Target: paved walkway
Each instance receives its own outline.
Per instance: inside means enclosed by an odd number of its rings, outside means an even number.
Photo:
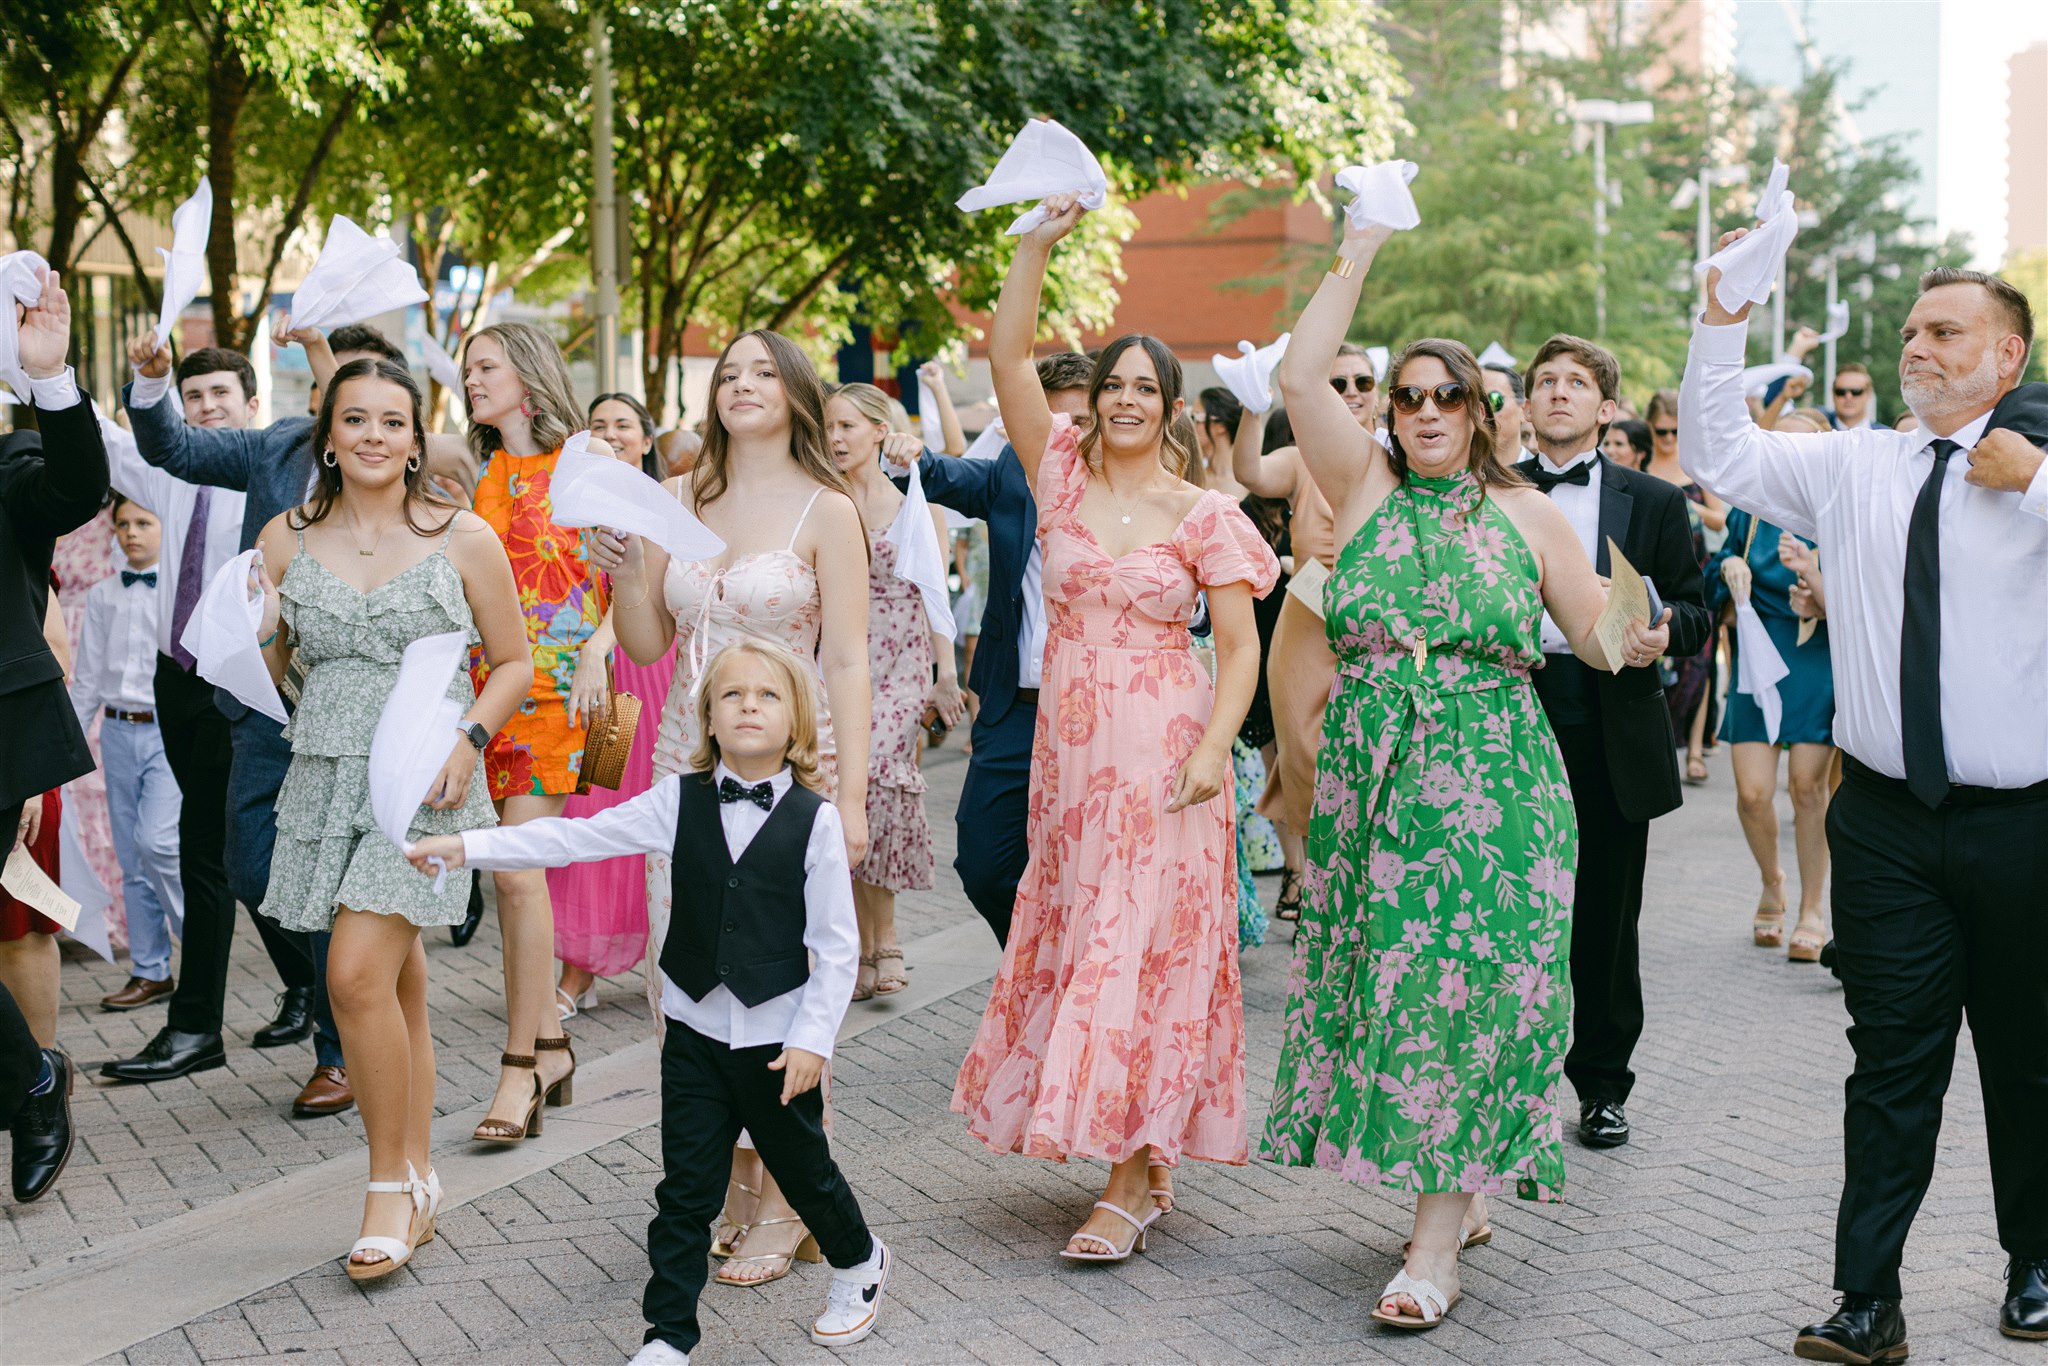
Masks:
[[[1098,1193],[1103,1169],[991,1156],[946,1112],[953,1074],[979,1017],[995,952],[947,871],[961,763],[941,750],[928,768],[942,872],[936,892],[904,900],[913,988],[895,1003],[854,1006],[835,1069],[836,1147],[872,1221],[901,1257],[884,1326],[847,1358],[863,1362],[1711,1362],[1783,1360],[1793,1330],[1830,1305],[1831,1221],[1839,1180],[1840,1082],[1848,1064],[1839,991],[1825,973],[1746,946],[1753,891],[1724,762],[1685,810],[1656,825],[1644,936],[1650,1028],[1639,1054],[1633,1145],[1604,1155],[1572,1147],[1566,1203],[1494,1203],[1495,1241],[1465,1260],[1465,1299],[1447,1325],[1426,1337],[1387,1337],[1367,1321],[1373,1293],[1396,1268],[1407,1206],[1316,1171],[1190,1165],[1181,1173],[1181,1210],[1155,1227],[1150,1253],[1120,1267],[1071,1267],[1053,1255]],[[541,1139],[488,1152],[463,1141],[490,1090],[503,1021],[494,925],[464,951],[430,936],[433,1008],[442,1075],[436,1158],[456,1206],[409,1268],[366,1294],[336,1264],[354,1234],[364,1162],[354,1116],[294,1123],[281,1110],[312,1064],[304,1046],[262,1053],[241,1046],[271,1005],[259,946],[244,929],[232,989],[229,1068],[153,1088],[80,1088],[78,1153],[54,1196],[27,1208],[0,1205],[0,1361],[619,1362],[639,1342],[645,1225],[659,1165],[653,1064],[635,976],[606,983],[599,1008],[571,1026],[583,1069],[575,1107],[552,1113]],[[1958,1065],[1935,1184],[1907,1254],[1914,1359],[2044,1363],[2048,1354],[1994,1332],[2003,1258],[1992,1230],[1979,1093],[1967,1044]],[[806,1265],[765,1290],[709,1290],[699,1363],[831,1360],[803,1334],[823,1298],[826,1268]],[[1262,1122],[1275,1064],[1288,952],[1282,926],[1271,944],[1244,954],[1252,1126]],[[83,1065],[132,1048],[161,1017],[101,1015],[91,1004],[122,975],[105,965],[69,964],[61,1037]]]

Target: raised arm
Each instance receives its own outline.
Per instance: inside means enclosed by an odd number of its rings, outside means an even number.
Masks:
[[[989,356],[996,401],[1011,445],[1033,489],[1037,487],[1039,469],[1052,428],[1052,415],[1033,362],[1033,347],[1039,323],[1041,290],[1053,246],[1073,230],[1084,211],[1075,195],[1066,194],[1049,197],[1042,205],[1048,217],[1020,238],[1000,292],[990,333]]]
[[[1268,414],[1252,412],[1249,408],[1242,410],[1232,448],[1232,471],[1237,480],[1251,493],[1264,498],[1291,499],[1304,472],[1298,448],[1291,446],[1266,454],[1260,453]]]
[[[17,357],[30,389],[16,398],[35,406],[42,442],[41,458],[10,461],[4,497],[5,515],[27,539],[57,538],[92,520],[109,491],[107,457],[89,396],[77,388],[73,374],[65,362],[70,343],[70,306],[56,271],[46,271],[38,301],[25,309],[19,322]]]
[[[1376,253],[1393,230],[1377,224],[1358,230],[1347,221],[1344,239],[1338,251],[1340,266],[1325,273],[1317,290],[1292,329],[1292,339],[1277,372],[1277,385],[1286,403],[1304,465],[1333,509],[1346,509],[1379,461],[1374,457],[1377,444],[1328,382],[1329,370],[1357,312],[1362,285]],[[1353,266],[1348,276],[1335,273],[1345,261]]]
[[[944,455],[961,456],[967,449],[967,441],[945,383],[944,368],[936,361],[929,361],[920,367],[919,374],[934,397],[940,422]]]

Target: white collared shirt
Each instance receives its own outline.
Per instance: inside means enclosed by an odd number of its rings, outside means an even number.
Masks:
[[[111,486],[155,514],[162,528],[157,591],[162,606],[156,621],[155,650],[171,656],[174,611],[185,545],[194,532],[193,517],[199,488],[143,461],[133,434],[96,411],[109,462]],[[246,502],[244,492],[216,487],[211,490],[205,526],[198,531],[203,536],[202,561],[204,580],[209,581],[220,566],[238,555]]]
[[[1034,535],[1022,578],[1022,617],[1018,642],[1019,665],[1018,688],[1036,689],[1042,685],[1043,658],[1048,636],[1047,616],[1042,587],[1043,559],[1039,539]]]
[[[859,953],[858,928],[842,825],[836,810],[828,801],[817,812],[805,852],[805,943],[814,963],[803,986],[750,1008],[721,983],[696,1002],[662,973],[662,1011],[668,1018],[737,1049],[778,1043],[829,1058],[853,992]],[[587,818],[545,818],[514,826],[464,832],[465,863],[478,870],[553,867],[632,854],[673,852],[677,829],[682,775],[670,775],[641,794]],[[737,861],[772,813],[747,800],[720,804],[720,816],[730,856]],[[769,780],[778,804],[794,782],[786,766]],[[714,783],[730,777],[747,785],[720,762],[713,771]],[[650,944],[649,953],[658,957],[661,946]]]
[[[1596,563],[1602,476],[1599,451],[1594,449],[1581,453],[1560,466],[1539,453],[1536,457],[1547,470],[1562,474],[1582,464],[1591,463],[1592,467],[1586,484],[1557,484],[1547,493],[1573,527],[1591,563]],[[1546,610],[1543,614],[1540,631],[1540,648],[1546,654],[1571,654],[1571,643]]]
[[[139,569],[126,565],[89,589],[76,648],[71,698],[82,727],[89,729],[93,715],[105,706],[128,712],[153,712],[154,704],[153,682],[156,664],[157,624],[164,592],[160,563]],[[158,582],[154,588],[140,580],[124,587],[122,573],[157,573]]]
[[[1681,459],[1688,474],[1724,501],[1820,544],[1826,562],[1828,623],[1836,695],[1835,740],[1846,752],[1881,774],[1904,779],[1900,681],[1906,550],[1911,511],[1932,466],[1935,432],[1864,428],[1818,433],[1765,432],[1751,421],[1741,390],[1746,324],[1714,326],[1697,322],[1680,395]],[[2013,789],[2048,780],[2048,713],[2040,689],[2048,671],[2048,462],[2023,494],[1970,486],[1966,451],[1983,437],[1988,413],[1950,435],[1962,449],[1948,460],[1940,495],[1941,718],[1949,779],[1967,785]]]

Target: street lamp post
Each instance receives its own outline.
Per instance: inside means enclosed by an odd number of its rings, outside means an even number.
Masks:
[[[1596,194],[1594,202],[1594,234],[1596,339],[1604,340],[1606,332],[1606,298],[1604,241],[1608,231],[1607,212],[1610,190],[1606,175],[1605,136],[1607,127],[1639,125],[1651,121],[1654,107],[1647,101],[1620,102],[1600,99],[1573,102],[1573,117],[1577,123],[1591,125],[1594,139],[1594,174]]]
[[[1747,166],[1738,164],[1718,167],[1702,167],[1695,178],[1682,183],[1671,201],[1673,208],[1681,211],[1697,203],[1696,246],[1696,260],[1703,264],[1712,254],[1714,246],[1711,194],[1712,187],[1747,183],[1749,174]],[[1703,312],[1707,304],[1705,275],[1699,276],[1699,307]]]

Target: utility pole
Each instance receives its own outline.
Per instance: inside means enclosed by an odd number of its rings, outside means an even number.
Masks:
[[[593,202],[591,215],[595,312],[596,367],[598,392],[615,392],[618,388],[619,296],[618,279],[618,242],[613,144],[613,92],[609,27],[605,5],[593,4],[590,16],[593,110]]]
[[[1653,116],[1653,106],[1647,101],[1619,102],[1607,99],[1577,101],[1573,103],[1573,117],[1581,126],[1591,124],[1593,134],[1595,197],[1593,209],[1594,237],[1596,340],[1604,340],[1606,333],[1606,291],[1604,243],[1608,231],[1607,214],[1610,192],[1606,174],[1605,133],[1608,125],[1625,126],[1649,123]]]

